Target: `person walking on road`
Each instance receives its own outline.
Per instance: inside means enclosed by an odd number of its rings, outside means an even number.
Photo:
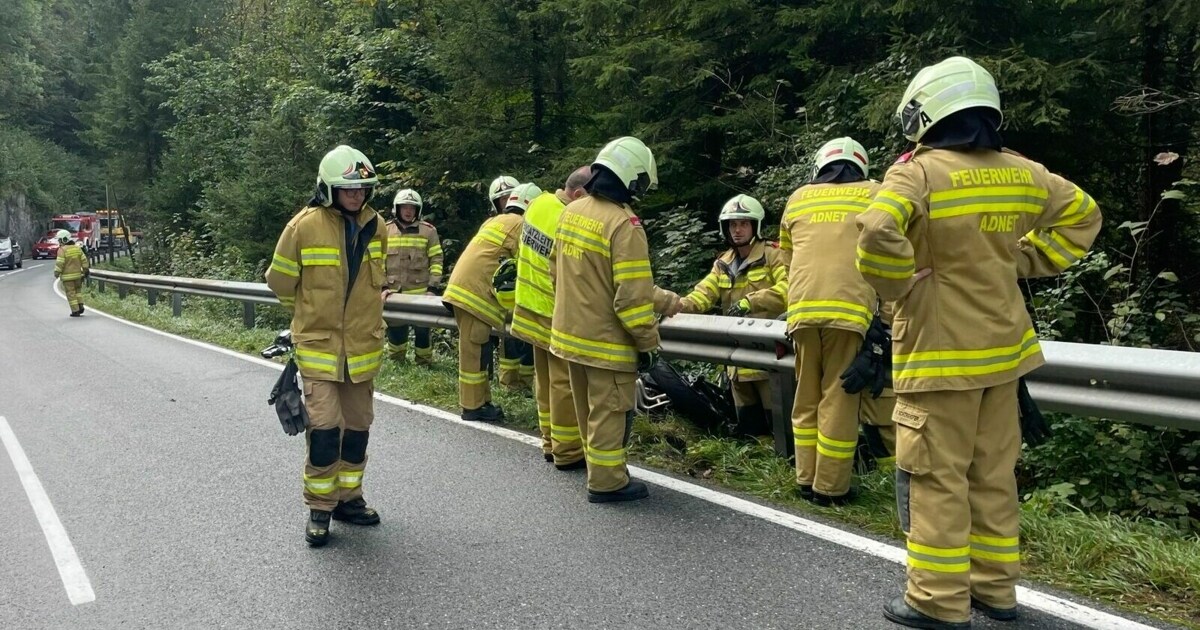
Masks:
[[[66,230],[59,230],[56,234],[56,239],[60,244],[55,265],[54,276],[60,279],[71,310],[69,317],[80,317],[84,312],[84,306],[81,293],[83,279],[90,275],[90,264],[87,256],[79,245],[72,240],[70,232]]]
[[[907,589],[884,606],[885,618],[915,628],[969,628],[972,608],[995,620],[1017,619],[1016,586],[1020,573],[1019,514],[1015,472],[1024,421],[1018,417],[1018,379],[1045,362],[1018,283],[1020,278],[1059,274],[1086,254],[1101,227],[1101,213],[1095,201],[1078,186],[1002,146],[1000,97],[992,75],[969,58],[953,57],[921,70],[911,81],[896,111],[905,137],[918,145],[887,172],[880,191],[858,220],[857,267],[882,298],[896,302],[892,331],[896,437],[897,497],[901,527],[907,534]]]
[[[304,398],[311,424],[306,430],[307,452],[303,476],[303,498],[310,511],[304,539],[312,546],[323,546],[328,542],[330,518],[356,525],[374,525],[380,522],[379,514],[365,503],[362,487],[370,429],[373,419],[373,380],[381,367],[386,330],[381,296],[386,280],[387,229],[382,218],[367,204],[378,181],[374,167],[362,152],[342,144],[325,155],[319,166],[316,192],[312,200],[289,221],[279,239],[266,277],[268,285],[292,315],[291,327],[296,361],[302,377]]]

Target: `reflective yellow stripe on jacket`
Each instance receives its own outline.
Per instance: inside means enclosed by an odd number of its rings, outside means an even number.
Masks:
[[[821,319],[840,320],[850,322],[864,328],[868,327],[873,316],[872,310],[860,304],[837,300],[812,300],[802,301],[791,305],[787,313],[787,319],[789,326],[801,321],[810,321],[814,319]]]
[[[637,351],[635,346],[588,339],[568,334],[554,329],[551,333],[551,347],[568,352],[616,363],[621,363],[636,366],[637,362]]]
[[[1009,346],[971,350],[946,350],[915,352],[907,354],[898,354],[893,356],[893,377],[896,382],[906,379],[930,377],[938,378],[975,376],[998,373],[1015,369],[1026,358],[1040,353],[1040,345],[1033,329],[1029,329],[1024,335],[1020,343]]]

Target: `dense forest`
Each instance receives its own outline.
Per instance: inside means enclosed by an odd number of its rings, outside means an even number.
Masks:
[[[1199,229],[1200,3],[1193,0],[864,0],[860,2],[719,0],[204,0],[7,0],[0,43],[0,203],[19,194],[41,214],[104,206],[106,185],[155,245],[140,262],[154,272],[256,279],[284,221],[310,197],[320,156],[337,143],[353,144],[373,159],[385,179],[384,196],[404,186],[419,190],[446,240],[449,261],[485,215],[484,187],[501,172],[553,189],[615,135],[637,134],[657,153],[661,186],[644,204],[659,283],[681,291],[701,276],[719,247],[714,218],[723,200],[739,192],[756,195],[776,222],[786,196],[806,179],[815,147],[833,136],[852,135],[869,149],[876,179],[906,146],[892,115],[908,79],[922,66],[952,54],[969,54],[995,74],[1005,106],[1005,143],[1077,182],[1100,202],[1107,223],[1093,254],[1063,277],[1027,286],[1042,338],[1192,350],[1200,343]],[[1179,519],[1200,516],[1200,440],[1177,432],[1132,430],[1133,438],[1091,421],[1065,422],[1058,446],[1029,466],[1069,466],[1059,455],[1097,448],[1131,472],[1101,489],[1079,487],[1080,503]]]

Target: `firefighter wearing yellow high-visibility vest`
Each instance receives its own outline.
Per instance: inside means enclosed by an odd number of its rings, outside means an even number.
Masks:
[[[725,202],[718,216],[720,231],[729,249],[719,256],[710,271],[683,300],[683,313],[703,313],[715,310],[724,315],[774,319],[785,311],[787,301],[789,253],[762,239],[761,230],[766,211],[758,200],[746,195],[738,195]],[[768,373],[761,370],[732,366],[725,369],[731,381],[737,422],[734,432],[741,435],[761,435],[771,433],[767,410],[771,399]]]
[[[883,298],[897,300],[893,326],[893,381],[896,392],[897,496],[901,525],[907,534],[907,590],[886,605],[883,614],[895,623],[918,628],[967,628],[972,607],[991,618],[1009,620],[1017,618],[1015,587],[1020,574],[1019,523],[1015,470],[1024,420],[1018,418],[1018,379],[1044,362],[1017,279],[1058,274],[1085,255],[1102,224],[1098,205],[1080,188],[1035,162],[1002,148],[1000,99],[993,77],[968,58],[954,57],[921,70],[910,83],[896,112],[906,138],[919,144],[889,170],[871,206],[859,217],[858,268]]]
[[[316,193],[310,203],[289,221],[278,241],[266,280],[283,305],[293,311],[291,329],[310,425],[306,431],[308,449],[304,471],[304,501],[311,510],[304,537],[311,546],[322,546],[328,541],[330,518],[358,525],[379,524],[379,514],[364,502],[362,485],[370,427],[373,420],[373,380],[382,363],[385,333],[381,296],[386,280],[387,231],[382,218],[366,204],[379,180],[370,161],[359,151],[343,144],[328,153],[320,162]]]
[[[83,279],[90,274],[90,265],[87,255],[77,243],[73,242],[69,230],[59,230],[56,234],[56,239],[60,245],[55,264],[54,276],[60,279],[71,310],[69,317],[80,317],[85,310],[81,295],[81,291]]]
[[[451,306],[459,331],[459,396],[463,420],[495,422],[505,418],[502,409],[492,403],[489,379],[493,344],[491,331],[504,329],[505,309],[498,303],[492,284],[494,275],[504,259],[515,257],[523,220],[521,214],[505,208],[511,190],[520,183],[513,178],[502,176],[492,183],[493,208],[502,213],[487,219],[463,251],[455,266],[443,295],[443,301]]]
[[[654,286],[646,234],[631,206],[657,184],[656,164],[652,152],[639,139],[627,136],[612,141],[601,150],[592,165],[592,176],[585,186],[588,195],[569,204],[562,212],[555,235],[551,269],[556,291],[551,333],[551,352],[569,362],[570,381],[586,459],[588,502],[632,501],[649,496],[645,483],[630,479],[625,457],[633,418],[635,387],[639,367],[649,369],[658,355],[659,339],[656,310],[672,315],[682,307],[676,295],[669,307],[660,304],[660,291]]]
[[[437,230],[431,223],[423,220],[423,199],[416,190],[404,189],[396,193],[392,206],[392,218],[388,221],[387,284],[384,294],[398,293],[408,295],[435,295],[441,285],[443,272],[443,251]],[[409,326],[388,326],[388,346],[390,358],[398,362],[406,361]],[[433,362],[429,328],[413,327],[415,341],[414,356],[417,364],[429,365]]]
[[[855,359],[873,317],[876,295],[854,267],[855,217],[867,207],[879,184],[867,179],[868,159],[864,147],[850,138],[837,138],[819,148],[812,180],[789,196],[780,227],[781,248],[791,253],[787,323],[795,347],[797,387],[792,415],[795,450],[796,479],[800,496],[821,505],[844,503],[855,497],[851,482],[857,440],[860,395],[844,392],[840,377]]]
[[[525,213],[519,250],[515,302],[510,333],[529,343],[533,349],[535,376],[534,388],[544,457],[560,470],[574,470],[586,467],[571,389],[568,363],[550,352],[552,319],[555,305],[555,290],[550,274],[550,259],[559,218],[566,205],[586,195],[583,187],[592,176],[589,166],[578,169],[568,177],[563,188],[552,193],[544,192],[533,199]]]

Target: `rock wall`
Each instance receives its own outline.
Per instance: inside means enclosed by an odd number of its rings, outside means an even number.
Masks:
[[[45,220],[35,219],[33,211],[23,193],[16,193],[0,199],[0,233],[17,237],[27,257],[32,250],[32,246],[44,231],[47,225]]]

